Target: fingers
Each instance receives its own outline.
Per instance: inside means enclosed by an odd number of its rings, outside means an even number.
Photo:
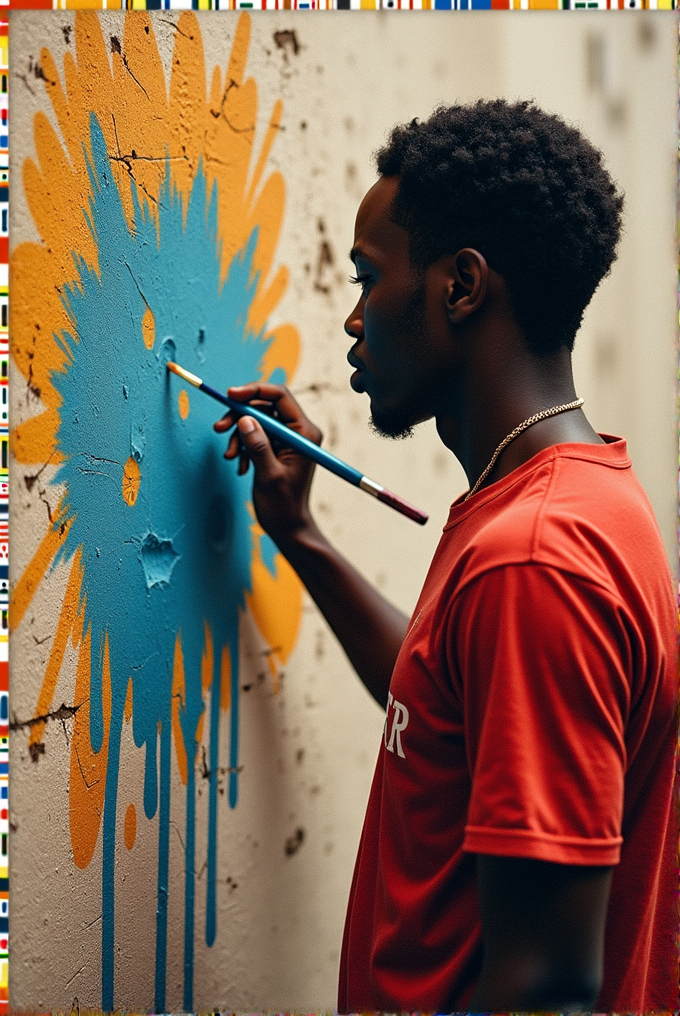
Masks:
[[[283,386],[266,383],[253,382],[245,385],[228,388],[229,397],[237,401],[246,403],[269,414],[273,414],[281,421],[299,433],[318,444],[322,442],[322,434],[318,427],[306,417],[299,405],[287,389]],[[240,416],[237,412],[231,411],[213,425],[216,433],[224,433],[235,425]],[[235,454],[230,454],[225,457],[233,458]]]
[[[246,385],[233,387],[228,389],[228,396],[239,402],[253,402],[257,398],[274,404],[278,416],[283,422],[290,423],[306,420],[304,413],[286,387],[274,384],[254,382]]]
[[[275,453],[267,436],[259,423],[249,416],[242,416],[237,423],[237,427],[245,452],[241,452],[239,464],[239,475],[247,471],[249,460],[253,463],[258,480],[265,482],[275,479],[282,474],[282,467]]]
[[[224,458],[228,460],[234,459],[238,455],[243,452],[243,446],[238,429],[235,429],[231,435],[225,452],[224,453]]]

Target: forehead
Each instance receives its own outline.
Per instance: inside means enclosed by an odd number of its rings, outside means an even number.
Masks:
[[[392,221],[391,216],[392,203],[398,188],[398,177],[381,177],[365,195],[358,210],[355,223],[353,255],[357,257],[363,256],[373,261],[381,262],[385,260],[408,262],[408,234],[403,228]]]

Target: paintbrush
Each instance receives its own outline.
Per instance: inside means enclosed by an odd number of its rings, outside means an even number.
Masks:
[[[269,416],[263,411],[232,399],[206,384],[197,376],[172,361],[166,363],[167,369],[229,408],[238,415],[246,415],[256,419],[267,433],[285,443],[288,447],[312,460],[322,466],[420,524],[424,524],[428,520],[428,515],[407,502],[313,442],[297,433],[281,422]]]

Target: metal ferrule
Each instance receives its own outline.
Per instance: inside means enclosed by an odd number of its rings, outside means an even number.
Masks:
[[[359,486],[360,488],[376,497],[386,489],[366,476],[363,476],[360,481]]]

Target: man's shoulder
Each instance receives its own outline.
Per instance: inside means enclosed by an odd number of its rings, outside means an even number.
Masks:
[[[499,497],[485,506],[459,545],[459,581],[463,584],[490,570],[513,565],[532,565],[552,568],[600,585],[619,595],[622,584],[668,581],[669,568],[659,529],[649,502],[631,468],[610,468],[596,457],[565,453],[556,448],[555,454],[545,458],[541,465],[515,484],[509,484]]]

